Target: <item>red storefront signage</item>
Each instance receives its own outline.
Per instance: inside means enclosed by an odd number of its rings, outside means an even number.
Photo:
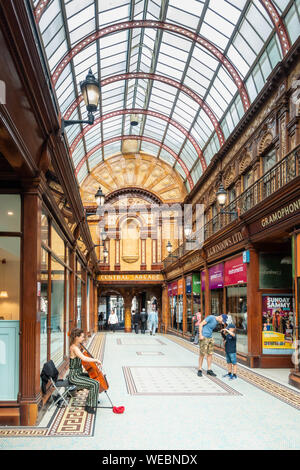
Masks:
[[[238,257],[225,262],[224,279],[224,285],[227,286],[247,283],[247,267],[246,263],[243,263],[243,257],[242,255]]]
[[[177,296],[178,294],[178,285],[177,280],[176,282],[172,283],[172,292],[173,296]]]
[[[168,296],[172,296],[172,284],[168,284]]]

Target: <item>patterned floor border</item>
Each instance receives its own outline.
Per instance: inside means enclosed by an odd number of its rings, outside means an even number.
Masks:
[[[76,396],[71,398],[67,408],[53,408],[53,414],[49,421],[47,426],[43,427],[16,426],[12,427],[6,426],[0,426],[0,437],[54,437],[92,437],[94,434],[96,415],[92,415],[85,412],[84,409],[87,393],[86,389],[77,392]],[[106,334],[99,334],[93,336],[88,346],[87,346],[91,354],[103,361],[106,341]]]
[[[142,344],[143,348],[145,346],[153,346],[153,344],[152,342],[146,343],[142,343],[137,341],[136,343],[133,342],[129,344],[127,343],[126,345],[126,337],[124,342],[124,338],[118,338],[117,337],[116,342],[118,345],[129,346],[141,346]],[[160,346],[164,346],[167,344],[165,343],[159,339],[155,338],[155,340]],[[142,339],[144,338],[139,338]]]
[[[293,390],[271,379],[264,377],[261,375],[247,369],[243,366],[238,364],[237,373],[239,377],[258,388],[291,406],[299,410],[300,410],[300,393]],[[199,353],[199,347],[189,342],[174,335],[166,335],[167,338],[188,350],[198,355]],[[226,370],[227,370],[226,360],[221,357],[214,355],[213,358],[213,363]]]
[[[122,368],[128,393],[131,395],[148,396],[225,396],[232,395],[241,396],[242,394],[232,388],[228,385],[217,378],[210,376],[206,375],[206,377],[219,387],[221,391],[209,393],[210,392],[202,392],[198,390],[191,392],[182,391],[178,392],[163,391],[157,392],[152,391],[147,392],[143,391],[144,392],[138,391],[132,372],[133,369],[161,369],[159,368],[168,369],[193,369],[196,373],[197,369],[189,366],[123,366]],[[198,384],[202,383],[198,381]]]

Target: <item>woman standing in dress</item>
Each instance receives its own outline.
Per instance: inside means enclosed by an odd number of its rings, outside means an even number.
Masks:
[[[97,408],[99,389],[99,382],[89,377],[88,373],[83,372],[81,361],[88,362],[94,362],[101,367],[102,365],[100,360],[88,357],[83,354],[80,349],[80,346],[84,340],[84,333],[83,329],[73,328],[70,334],[70,365],[69,382],[75,385],[80,389],[88,389],[89,393],[87,397],[85,409],[88,413],[95,414]]]

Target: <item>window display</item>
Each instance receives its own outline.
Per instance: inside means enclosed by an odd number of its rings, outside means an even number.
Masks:
[[[51,358],[56,366],[57,368],[62,363],[64,352],[64,305],[65,285],[64,287],[65,278],[64,267],[52,257],[51,260]]]
[[[193,310],[192,299],[192,276],[187,276],[186,279],[186,297],[187,317],[187,333],[188,331],[191,335],[192,333],[192,319],[193,313],[192,308]]]
[[[226,287],[226,312],[228,316],[228,324],[231,323],[235,324],[237,341],[236,346],[238,352],[244,353],[248,353],[247,319],[247,264],[243,262],[243,256],[241,256],[231,259],[225,262],[224,271],[224,284]]]

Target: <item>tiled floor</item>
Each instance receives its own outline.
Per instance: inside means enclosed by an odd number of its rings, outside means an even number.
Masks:
[[[121,333],[108,333],[104,341],[95,340],[92,353],[99,357],[104,354],[104,366],[110,386],[108,392],[113,404],[117,406],[125,406],[124,414],[114,414],[111,409],[98,409],[94,430],[88,437],[79,436],[5,437],[0,438],[0,449],[96,449],[100,450],[145,449],[162,450],[177,449],[181,450],[196,449],[300,449],[300,393],[284,384],[285,377],[281,371],[267,371],[270,379],[247,368],[239,367],[239,378],[233,382],[225,378],[224,359],[215,355],[213,369],[217,375],[216,379],[208,377],[204,372],[202,379],[197,376],[197,348],[190,347],[189,343],[177,340],[170,336],[160,335],[154,337]],[[101,394],[102,406],[109,406],[110,404],[105,394]]]

